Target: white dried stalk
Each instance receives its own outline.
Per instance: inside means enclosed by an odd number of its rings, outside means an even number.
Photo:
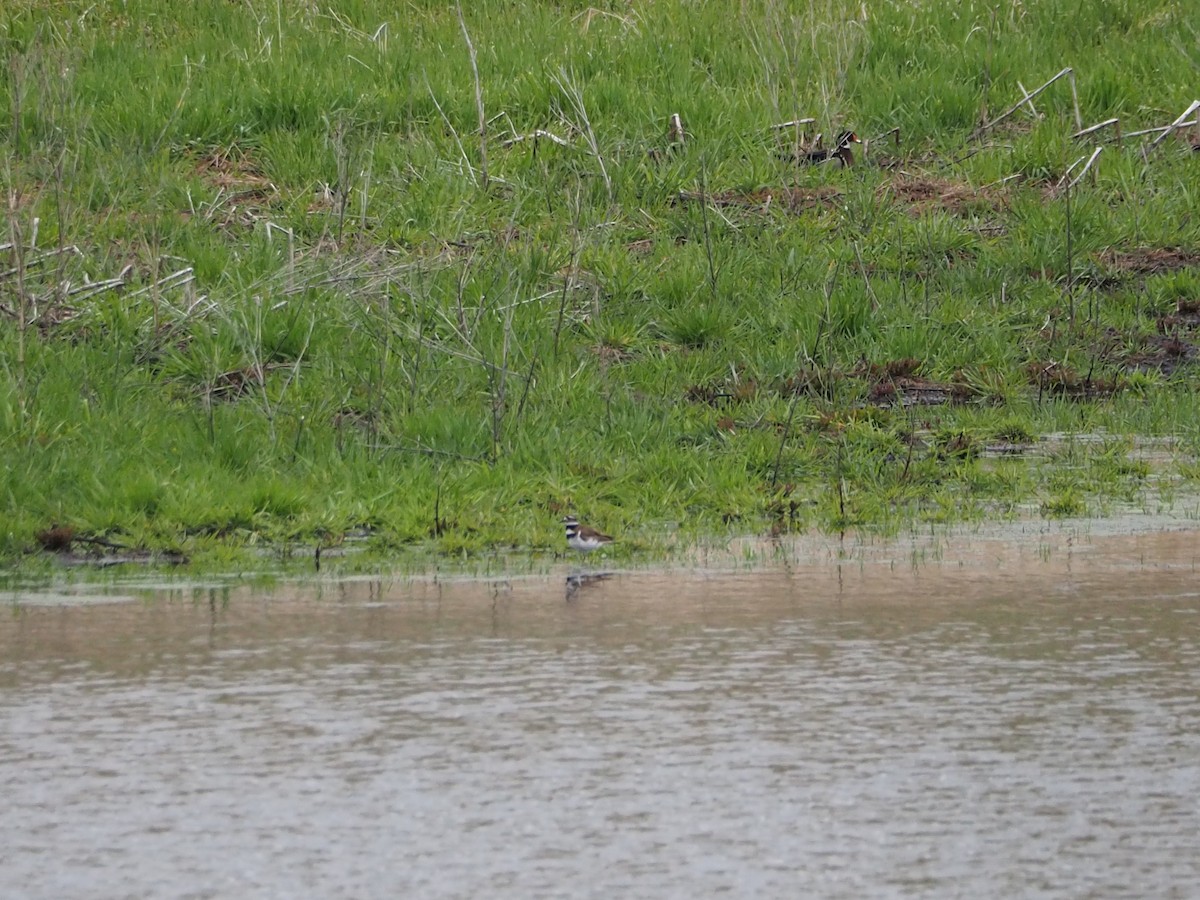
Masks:
[[[668,139],[670,143],[681,145],[685,143],[686,133],[679,114],[674,112],[669,119]]]
[[[1068,190],[1074,188],[1085,176],[1103,150],[1103,146],[1097,146],[1079,174],[1068,184]]]
[[[1113,117],[1089,127],[1078,131],[1071,136],[1074,140],[1091,134],[1097,131],[1107,127],[1119,124],[1119,118]]]
[[[500,144],[504,148],[508,148],[518,143],[528,140],[533,140],[544,139],[565,147],[571,147],[574,145],[569,141],[549,131],[542,129],[536,129],[526,134],[519,134],[505,140]]]
[[[584,102],[582,90],[565,68],[560,70],[554,80],[569,102],[578,121],[572,124],[584,137],[591,153],[598,165],[610,202],[613,197],[613,186]]]
[[[444,123],[451,133],[458,148],[463,164],[473,183],[478,185],[474,169],[471,165],[459,135],[437,99],[426,74],[426,85],[433,103]]]
[[[1077,129],[1081,129],[1083,126],[1078,96],[1075,75],[1071,70],[1069,77],[1071,87],[1076,126]]]
[[[1027,106],[1030,113],[1035,120],[1042,118],[1041,114],[1035,108],[1029,96],[1029,93],[1020,80],[1017,80],[1017,86],[1025,96],[1025,105]]]
[[[1200,108],[1200,100],[1193,100],[1186,110],[1159,135],[1155,140],[1151,142],[1151,148],[1156,147],[1176,130],[1184,124],[1188,118]]]
[[[189,266],[161,278],[157,282],[127,294],[127,299],[133,299],[156,288],[160,290],[173,287],[180,287],[194,280],[194,269]]]
[[[1157,134],[1170,131],[1174,128],[1183,128],[1200,125],[1200,118],[1189,121],[1180,122],[1177,126],[1168,125],[1166,126],[1159,126],[1126,133],[1124,137],[1136,137],[1151,134]]]
[[[770,126],[770,130],[782,130],[792,128],[797,128],[806,125],[815,123],[816,118],[804,118],[775,124]]]
[[[977,135],[993,128],[1014,113],[1029,101],[1044,91],[1051,85],[1063,77],[1073,73],[1072,67],[1066,67],[1033,91],[1027,93],[1015,104],[995,119],[983,125],[976,131]]]
[[[480,148],[480,172],[484,188],[488,187],[487,144],[487,123],[483,101],[482,88],[478,68],[476,51],[467,28],[462,10],[461,2],[456,4],[457,13],[461,28],[468,50],[470,63],[473,75],[475,99],[479,126]]]

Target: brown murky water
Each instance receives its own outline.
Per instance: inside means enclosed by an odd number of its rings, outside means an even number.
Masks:
[[[119,603],[13,594],[0,621],[0,876],[4,897],[424,897],[1194,897],[1200,882],[1200,532],[1094,536],[1035,530],[988,537],[906,540],[848,547],[821,540],[772,551],[748,570],[624,573],[568,585],[566,575],[501,582],[364,581],[218,590],[183,588]]]

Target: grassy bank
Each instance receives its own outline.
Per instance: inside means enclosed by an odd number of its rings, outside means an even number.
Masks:
[[[1200,56],[1196,27],[1181,2],[905,3],[470,3],[459,12],[443,3],[100,2],[15,2],[0,13],[5,75],[0,92],[6,235],[0,238],[0,556],[16,557],[55,524],[128,546],[179,548],[194,556],[270,542],[336,543],[348,532],[367,534],[382,551],[429,540],[450,554],[496,546],[559,548],[561,513],[574,509],[635,547],[656,545],[662,532],[769,531],[1003,514],[1023,504],[1070,515],[1129,499],[1157,502],[1197,476],[1196,328],[1200,326],[1200,160],[1191,126],[1163,139],[1132,133],[1173,122],[1194,99]],[[799,165],[791,159],[815,137],[845,128],[872,140],[853,168]],[[1131,436],[1174,438],[1158,464],[1130,458]],[[999,122],[1003,113],[1066,67],[1072,70]],[[1120,122],[1078,139],[1071,134],[1113,117]]]

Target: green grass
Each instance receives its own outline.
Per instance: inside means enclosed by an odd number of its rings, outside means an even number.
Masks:
[[[1075,140],[1074,95],[1065,77],[1034,99],[1040,120],[1019,111],[990,132],[976,128],[1070,65],[1084,125],[1119,116],[1124,133],[1170,122],[1191,102],[1200,61],[1185,4],[1155,0],[993,6],[953,2],[807,5],[764,0],[656,6],[653,17],[623,3],[469,3],[462,12],[476,52],[487,137],[481,140],[471,62],[456,9],[445,4],[209,2],[54,3],[15,0],[0,13],[0,127],[6,230],[0,245],[0,558],[12,560],[36,546],[34,534],[56,523],[126,543],[223,557],[230,547],[326,542],[364,528],[384,554],[420,543],[454,556],[491,548],[558,548],[560,513],[571,508],[636,546],[653,547],[663,527],[693,535],[946,521],[1034,506],[1059,516],[1136,501],[1149,473],[1109,446],[1079,445],[1071,458],[990,459],[988,443],[1051,434],[1174,435],[1186,457],[1198,442],[1192,322],[1159,322],[1200,297],[1200,265],[1194,257],[1138,268],[1137,252],[1200,246],[1196,153],[1178,136],[1143,157],[1144,137],[1109,145],[1070,196],[1052,187],[1093,144]],[[872,150],[900,167],[804,168],[784,161],[792,134],[771,125],[807,116],[828,136],[846,126],[869,138],[899,128],[900,147],[881,139]],[[878,397],[900,384],[883,367],[908,358],[933,386],[963,386],[954,403],[905,407]],[[1175,485],[1195,480],[1195,465],[1167,467]],[[681,115],[687,140],[670,144],[670,114]]]

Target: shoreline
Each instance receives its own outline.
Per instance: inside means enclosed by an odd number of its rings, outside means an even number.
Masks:
[[[1003,522],[980,522],[911,527],[899,533],[847,532],[840,535],[815,532],[777,537],[747,536],[701,541],[668,552],[668,556],[639,564],[636,559],[511,553],[481,558],[468,565],[433,560],[430,566],[407,568],[385,566],[340,572],[334,557],[322,572],[304,571],[297,566],[264,565],[261,569],[172,576],[169,569],[123,566],[93,570],[75,567],[41,575],[10,573],[3,578],[0,602],[15,608],[115,604],[211,593],[306,593],[334,587],[378,584],[417,588],[425,585],[470,591],[479,586],[551,585],[596,579],[618,582],[661,579],[689,580],[831,569],[957,570],[983,579],[1003,580],[1028,562],[1043,566],[1065,558],[1094,572],[1112,572],[1138,566],[1197,567],[1200,556],[1200,520],[1173,514],[1124,514],[1106,517],[1057,520],[1027,517]]]

